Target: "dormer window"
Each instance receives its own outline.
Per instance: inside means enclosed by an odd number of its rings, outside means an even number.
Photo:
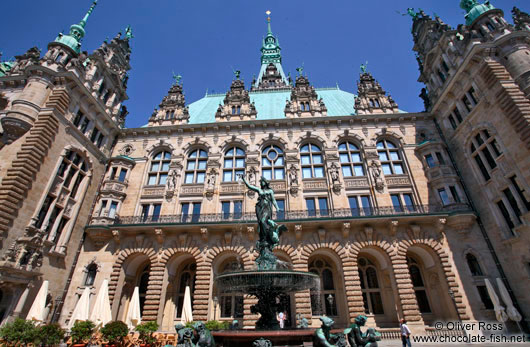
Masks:
[[[62,52],[60,53],[56,56],[55,62],[57,63],[60,63],[64,56],[65,55]]]
[[[237,115],[241,114],[241,107],[239,106],[232,106],[232,115]]]
[[[486,26],[490,32],[494,32],[495,31],[495,27],[489,22],[488,23],[487,21]]]
[[[101,95],[105,89],[106,87],[104,82],[103,80],[98,90],[98,94]]]

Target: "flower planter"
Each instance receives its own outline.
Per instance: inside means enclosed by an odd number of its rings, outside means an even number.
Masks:
[[[71,347],[86,347],[87,344],[83,343],[80,343],[76,344],[72,344]]]

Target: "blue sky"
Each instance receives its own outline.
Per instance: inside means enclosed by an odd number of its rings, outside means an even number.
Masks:
[[[421,8],[432,16],[434,12],[453,28],[464,22],[464,11],[459,8],[459,0],[374,0],[370,1],[342,0],[154,0],[150,1],[130,0],[101,0],[88,23],[82,49],[90,52],[97,48],[106,37],[111,38],[129,24],[133,26],[134,36],[127,106],[130,112],[126,125],[131,128],[143,125],[171,86],[173,71],[182,75],[187,104],[200,99],[206,92],[225,93],[233,77],[232,67],[241,71],[248,88],[254,74],[259,73],[261,40],[266,32],[266,10],[272,11],[272,29],[282,45],[283,69],[294,76],[296,67],[304,63],[304,70],[315,87],[332,87],[338,84],[342,90],[356,93],[360,64],[369,61],[368,69],[397,102],[401,109],[412,112],[423,110],[423,102],[417,97],[422,87],[418,82],[418,67],[412,51],[411,18],[397,14],[406,11],[407,7]],[[67,32],[71,24],[80,20],[90,5],[92,0],[5,1],[2,5],[3,19],[0,23],[0,50],[5,60],[24,52],[30,47],[37,46],[45,52],[48,43],[62,30]],[[495,6],[504,10],[506,19],[511,23],[511,9],[514,5],[530,13],[530,2],[522,0],[491,0]]]

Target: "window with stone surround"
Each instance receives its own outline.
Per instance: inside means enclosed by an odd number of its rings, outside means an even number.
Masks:
[[[414,201],[411,193],[393,193],[395,194],[391,194],[391,199],[393,207],[395,212],[401,213],[405,212],[405,210],[409,212],[415,212]]]
[[[366,258],[362,257],[358,261],[359,275],[364,309],[366,314],[384,314],[381,290],[379,283],[376,265]]]
[[[399,150],[397,146],[392,142],[388,140],[384,139],[377,142],[377,149],[382,168],[385,175],[395,175],[404,174],[404,164]]]
[[[302,179],[315,178],[324,178],[324,167],[323,154],[319,146],[309,143],[301,146],[300,153],[301,158],[302,174]]]
[[[52,179],[51,186],[34,219],[34,226],[38,229],[43,230],[47,235],[47,240],[53,243],[58,247],[67,243],[80,203],[88,186],[90,173],[87,161],[83,155],[73,150],[67,150],[61,159],[56,174]]]
[[[197,266],[195,261],[193,261],[182,265],[177,276],[178,283],[176,287],[177,289],[175,301],[176,301],[176,318],[180,318],[183,310],[186,287],[190,287],[190,292],[191,296],[192,306],[193,308],[193,300],[195,290]]]
[[[309,263],[309,272],[319,275],[321,288],[319,292],[312,290],[310,292],[312,314],[315,316],[324,314],[331,317],[338,316],[337,297],[337,290],[333,274],[334,272],[334,268],[330,262],[326,258],[319,257]]]
[[[94,285],[96,276],[98,271],[98,267],[97,264],[93,263],[92,263],[86,267],[86,273],[84,282],[84,286],[92,286]]]
[[[419,309],[421,313],[432,313],[430,306],[425,285],[424,283],[423,276],[419,264],[415,259],[411,257],[407,257],[407,262],[411,279],[413,286]]]
[[[283,150],[279,147],[275,145],[270,145],[265,147],[262,151],[261,159],[261,163],[262,175],[268,180],[281,180],[285,179],[285,163],[284,154]]]
[[[237,146],[232,146],[225,152],[224,159],[223,182],[234,182],[238,181],[239,175],[244,175],[245,169],[245,151]]]
[[[471,141],[470,150],[472,157],[479,169],[485,181],[487,181],[491,178],[490,174],[491,170],[495,169],[497,166],[496,160],[502,153],[494,137],[490,135],[489,131],[485,129],[475,134]]]
[[[484,274],[477,259],[473,254],[469,253],[467,254],[466,255],[466,261],[469,269],[473,277],[474,276],[484,276]]]
[[[483,304],[485,309],[490,310],[494,309],[494,306],[492,302],[486,287],[481,285],[482,286],[477,286],[477,289],[481,300]]]
[[[360,150],[358,146],[348,141],[341,143],[338,147],[343,176],[346,177],[361,176],[365,176],[365,171],[363,163],[363,158]]]
[[[147,185],[164,185],[166,184],[169,171],[169,167],[171,162],[171,154],[167,151],[161,151],[154,155],[151,161],[148,176],[148,180]]]
[[[200,184],[204,183],[206,174],[206,170],[208,157],[208,153],[204,150],[200,149],[196,149],[191,152],[188,157],[186,166],[185,177],[185,184]]]
[[[221,293],[218,299],[218,301],[220,308],[220,318],[243,318],[244,310],[244,299],[243,295],[239,294],[231,294]],[[230,258],[223,263],[220,267],[220,273],[224,273],[229,272],[238,271],[242,270],[242,265],[238,262],[236,258]]]

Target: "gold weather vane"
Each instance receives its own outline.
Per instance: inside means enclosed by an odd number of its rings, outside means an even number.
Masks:
[[[271,11],[269,10],[268,9],[265,13],[267,14],[268,18],[267,18],[269,22],[270,20]]]

